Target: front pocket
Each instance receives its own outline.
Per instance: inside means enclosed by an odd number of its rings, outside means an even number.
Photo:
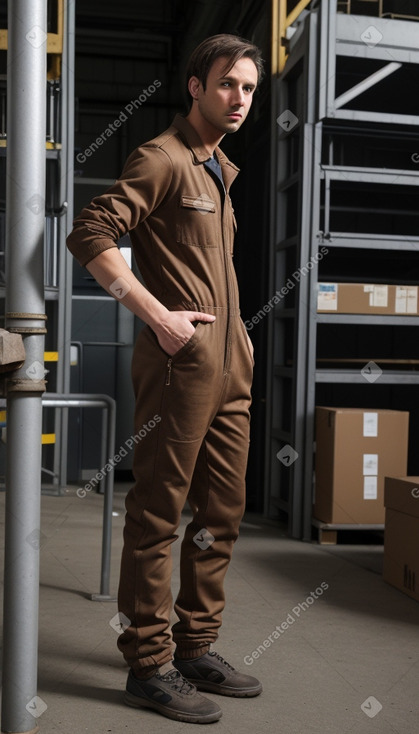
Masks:
[[[240,317],[240,321],[242,328],[242,329],[246,343],[246,347],[249,355],[252,362],[253,366],[255,365],[254,354],[254,347],[248,335],[246,327],[242,319]]]
[[[170,357],[171,363],[172,364],[176,363],[191,352],[197,345],[200,339],[201,335],[201,330],[200,328],[203,324],[203,322],[197,322],[194,333],[193,333],[188,341],[176,352]]]
[[[195,196],[191,195],[185,195],[181,196],[176,225],[176,240],[180,244],[203,248],[214,248],[218,246],[217,225],[221,218],[217,215],[216,202],[206,194],[199,194]]]

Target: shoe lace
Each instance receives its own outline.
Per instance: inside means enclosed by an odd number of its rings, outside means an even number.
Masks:
[[[226,666],[229,669],[233,671],[236,669],[226,661],[221,655],[214,651],[209,651],[208,654],[213,657],[214,657],[220,662]]]
[[[167,683],[169,686],[171,688],[182,694],[186,695],[190,693],[194,690],[195,686],[188,681],[182,676],[180,672],[174,669],[173,671],[170,671],[164,675],[156,674],[158,678]]]

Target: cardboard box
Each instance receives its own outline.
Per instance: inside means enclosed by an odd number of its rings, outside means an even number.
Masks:
[[[384,557],[383,576],[384,580],[413,598],[419,601],[419,477],[385,477],[385,495],[384,499],[386,509],[385,518]]]
[[[389,476],[405,476],[407,471],[409,413],[404,411],[316,407],[316,418],[315,498],[313,512],[315,518],[324,522],[342,524],[384,524],[385,517],[384,502],[384,477]]]
[[[373,314],[402,315],[418,315],[419,311],[418,292],[418,286],[404,285],[369,284],[351,283],[318,283],[317,311],[321,313]]]

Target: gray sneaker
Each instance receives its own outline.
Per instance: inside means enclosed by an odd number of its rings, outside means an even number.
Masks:
[[[192,660],[183,660],[175,657],[173,664],[182,675],[199,690],[237,697],[251,697],[259,695],[262,691],[262,685],[256,678],[239,672],[214,651],[210,651],[200,657]]]
[[[124,700],[127,705],[134,707],[148,707],[171,719],[192,723],[204,724],[219,720],[223,712],[216,703],[200,695],[197,691],[196,687],[186,680],[182,676],[177,670],[173,669],[163,675],[157,672],[153,677],[143,680],[136,678],[131,669],[128,676]]]

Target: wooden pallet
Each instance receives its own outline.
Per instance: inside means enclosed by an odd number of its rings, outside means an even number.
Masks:
[[[313,518],[312,519],[312,525],[317,529],[317,539],[319,544],[324,545],[337,545],[337,535],[339,530],[344,531],[373,531],[380,532],[384,531],[384,524],[354,524],[332,523],[326,523]]]

